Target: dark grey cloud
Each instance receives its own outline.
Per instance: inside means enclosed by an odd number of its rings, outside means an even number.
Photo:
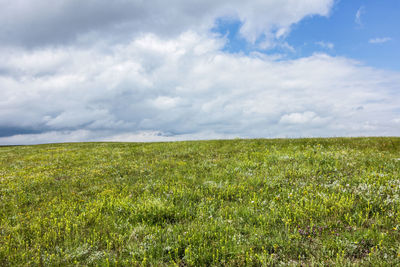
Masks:
[[[8,137],[16,135],[35,134],[39,134],[47,131],[44,129],[34,129],[27,127],[22,127],[4,126],[0,126],[0,138],[3,137]]]
[[[15,1],[15,3],[9,4],[8,8],[2,9],[3,25],[1,31],[1,41],[15,43],[27,46],[31,46],[49,44],[62,44],[74,40],[81,34],[89,32],[106,31],[112,32],[124,27],[124,23],[131,21],[137,21],[138,24],[148,16],[145,11],[138,1],[116,1],[112,4],[108,1],[73,1]],[[131,25],[137,30],[140,25]]]
[[[161,0],[88,0],[84,1],[76,0],[33,0],[29,1],[23,0],[0,0],[0,42],[4,44],[19,45],[26,47],[34,47],[46,45],[63,45],[76,41],[92,43],[101,39],[110,39],[118,42],[128,40],[138,34],[151,32],[164,37],[175,36],[186,30],[208,30],[213,24],[216,17],[234,16],[244,21],[243,34],[250,39],[254,39],[256,35],[267,32],[273,28],[281,29],[287,31],[291,24],[310,14],[327,15],[334,0],[295,1],[291,0],[248,1],[230,0],[213,1],[209,0],[196,1],[176,0],[167,1]]]

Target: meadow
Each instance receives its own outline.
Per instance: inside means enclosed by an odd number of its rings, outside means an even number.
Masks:
[[[160,143],[79,143],[0,147],[0,266],[202,266],[337,265],[343,266],[358,265],[400,265],[400,138],[381,138],[269,139],[201,141]]]

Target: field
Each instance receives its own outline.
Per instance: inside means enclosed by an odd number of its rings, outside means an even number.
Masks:
[[[204,266],[221,265],[237,266],[284,265],[400,265],[400,138],[331,138],[327,139],[268,139],[155,143],[84,143],[29,146],[0,147],[0,266],[100,265],[105,266],[154,265]]]

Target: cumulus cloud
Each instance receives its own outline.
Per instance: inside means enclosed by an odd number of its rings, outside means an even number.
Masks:
[[[199,1],[173,0],[169,1],[157,0],[127,0],[98,0],[94,1],[66,0],[55,1],[49,0],[34,0],[30,1],[20,0],[0,0],[0,25],[0,43],[17,44],[27,47],[60,44],[67,42],[93,43],[101,39],[111,40],[117,42],[128,40],[142,33],[153,33],[165,37],[177,36],[183,32],[190,30],[201,32],[209,30],[214,24],[216,18],[239,18],[243,24],[240,30],[241,34],[248,40],[253,42],[262,35],[266,35],[266,40],[271,40],[285,36],[290,30],[290,26],[306,16],[315,15],[327,15],[335,0],[263,0],[243,1],[239,0]]]
[[[369,135],[395,135],[399,133],[400,125],[392,122],[400,117],[398,112],[400,73],[376,70],[343,57],[334,57],[324,54],[315,54],[309,57],[283,61],[258,53],[247,55],[221,52],[226,40],[217,36],[189,31],[174,37],[161,37],[151,33],[141,35],[124,44],[106,45],[99,44],[91,47],[45,48],[26,50],[19,48],[3,48],[0,54],[0,69],[4,70],[0,77],[1,96],[0,105],[0,132],[7,128],[7,133],[0,138],[0,143],[29,143],[59,141],[84,141],[91,140],[136,141],[246,137]]]
[[[392,38],[386,37],[382,38],[374,38],[369,40],[369,43],[374,44],[378,44],[385,43],[392,40]]]
[[[327,119],[320,118],[315,112],[305,111],[307,112],[299,113],[294,113],[286,114],[282,116],[279,122],[283,124],[307,124],[311,123],[314,124],[318,124],[323,123],[327,121]]]
[[[317,15],[328,16],[334,0],[204,1],[114,0],[112,5],[107,1],[50,0],[10,1],[0,0],[0,89],[0,144],[20,144],[86,141],[163,141],[244,137],[275,137],[373,135],[397,135],[400,131],[398,104],[400,100],[400,74],[371,68],[344,57],[334,57],[321,53],[307,57],[289,60],[257,52],[231,54],[223,51],[228,39],[211,31],[216,20],[232,19],[241,21],[240,33],[249,43],[256,43],[264,48],[283,47],[288,51],[295,50],[285,40],[293,24],[308,16]],[[319,42],[321,46],[332,50],[334,44]]]

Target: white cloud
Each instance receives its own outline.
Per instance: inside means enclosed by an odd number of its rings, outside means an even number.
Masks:
[[[309,111],[305,111],[307,112],[299,113],[294,113],[286,114],[282,116],[279,122],[283,124],[319,124],[327,122],[327,118],[320,118],[315,112]]]
[[[90,135],[90,131],[86,130],[76,130],[74,131],[54,131],[38,134],[20,134],[12,136],[6,137],[0,137],[0,145],[26,145],[33,144],[50,143],[71,142],[94,141]]]
[[[357,11],[355,17],[355,23],[359,25],[360,26],[364,25],[363,24],[361,18],[362,15],[365,14],[366,11],[364,6],[361,6]]]
[[[87,130],[73,130],[71,131],[54,131],[37,134],[23,134],[6,137],[0,137],[0,145],[23,145],[47,143],[74,142],[150,142],[165,142],[190,140],[231,139],[238,137],[233,135],[217,133],[210,131],[205,131],[192,134],[170,135],[165,135],[164,133],[157,131],[141,131],[130,133],[114,134],[111,132],[102,132]]]
[[[316,42],[316,44],[323,48],[331,50],[334,49],[334,44],[330,42],[318,41],[320,42]]]
[[[369,43],[374,44],[378,44],[385,43],[392,40],[392,38],[386,37],[382,38],[374,38],[369,40]]]
[[[128,43],[84,48],[71,46],[66,49],[48,48],[29,50],[3,48],[0,54],[0,69],[8,70],[5,75],[0,75],[0,126],[8,131],[15,130],[15,136],[0,136],[0,143],[30,143],[67,141],[108,140],[153,141],[199,138],[305,136],[393,135],[400,133],[400,125],[392,122],[400,117],[398,113],[400,74],[396,72],[387,72],[367,67],[346,58],[315,54],[309,57],[285,61],[258,54],[229,54],[221,51],[225,40],[212,35],[187,32],[176,37],[164,38],[149,33],[135,38]],[[44,55],[46,59],[38,70],[32,62]],[[18,135],[18,129],[30,129],[37,132],[27,135]]]

